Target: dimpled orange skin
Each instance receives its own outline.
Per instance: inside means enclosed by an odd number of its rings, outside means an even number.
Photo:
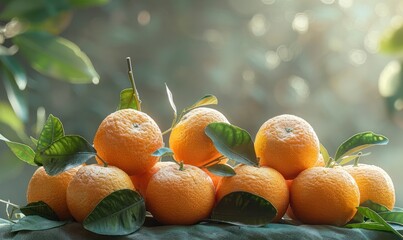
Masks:
[[[130,175],[140,174],[150,169],[158,161],[158,157],[152,156],[152,153],[163,146],[162,133],[158,126],[152,118],[145,113],[132,109],[123,109],[115,112],[107,116],[100,125],[94,137],[94,145],[98,155],[110,165],[116,166]],[[101,159],[97,159],[98,163],[102,164]]]
[[[350,165],[343,168],[355,179],[360,190],[360,204],[368,200],[381,204],[388,208],[390,210],[394,209],[395,201],[395,192],[394,185],[390,176],[381,168],[373,165],[361,164],[356,167]]]
[[[260,128],[255,139],[255,148],[256,154],[260,160],[260,165],[273,168],[280,172],[286,179],[293,179],[301,172],[306,169],[314,166],[318,158],[320,149],[319,139],[310,124],[303,119],[293,115],[284,114],[272,118],[265,122]]]
[[[32,177],[29,182],[27,190],[27,202],[30,203],[40,201],[42,201],[49,205],[55,212],[60,220],[65,220],[71,218],[71,215],[68,209],[66,201],[66,192],[68,185],[76,173],[79,167],[75,167],[57,175],[53,176],[48,175],[43,167],[39,167],[34,173]]]
[[[129,176],[124,171],[112,166],[106,167],[95,164],[91,165],[87,165],[80,168],[68,186],[66,195],[67,205],[72,215],[77,222],[83,222],[88,215],[96,206],[101,200],[113,192],[122,189],[130,189],[135,190],[132,182]]]
[[[173,162],[157,162],[153,167],[146,172],[138,175],[134,175],[130,176],[131,179],[137,191],[144,197],[146,196],[146,190],[149,182],[152,176],[162,168],[166,166],[173,165],[177,165]]]
[[[325,224],[339,226],[343,226],[352,219],[356,212],[359,205],[360,194],[359,189],[353,177],[340,167],[329,168],[321,167],[313,167],[302,172],[293,180],[290,193],[290,202],[292,210],[296,218],[303,223],[308,224]]]
[[[228,121],[224,115],[215,109],[201,107],[192,110],[186,114],[184,116],[181,120],[172,130],[169,140],[169,145],[174,153],[174,157],[178,162],[182,161],[186,164],[189,164],[200,167],[221,156],[214,146],[212,141],[205,133],[205,129],[208,124],[215,122],[223,122],[228,123]]]
[[[232,192],[243,191],[257,195],[269,201],[277,210],[277,214],[273,221],[276,222],[280,220],[285,213],[289,204],[289,191],[285,180],[279,172],[271,168],[265,167],[261,167],[259,168],[247,165],[239,165],[234,168],[236,175],[229,177],[223,177],[217,188],[216,198],[218,202],[226,195]]]
[[[215,189],[211,179],[207,174],[197,167],[184,164],[184,170],[179,170],[179,165],[172,165],[162,168],[156,173],[152,177],[149,182],[146,193],[146,204],[147,208],[158,221],[164,224],[175,225],[189,225],[194,224],[204,219],[209,217],[215,202]]]

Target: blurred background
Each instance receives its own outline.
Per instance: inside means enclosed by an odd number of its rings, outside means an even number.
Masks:
[[[162,130],[169,129],[173,115],[166,95],[164,82],[168,85],[173,94],[178,109],[189,106],[206,94],[213,94],[220,100],[216,108],[226,115],[230,122],[247,130],[254,137],[261,124],[270,118],[283,113],[295,114],[305,119],[313,126],[321,141],[332,155],[343,141],[355,133],[370,130],[389,137],[389,145],[370,148],[371,154],[360,161],[380,166],[392,176],[397,193],[397,206],[403,207],[403,180],[399,175],[403,166],[403,76],[401,72],[403,47],[403,2],[399,0],[316,0],[255,0],[197,1],[175,0],[166,1],[114,0],[62,0],[46,1],[0,0],[1,43],[0,54],[0,133],[12,141],[30,143],[29,136],[37,137],[39,130],[50,112],[61,119],[68,134],[80,134],[91,142],[100,122],[118,107],[120,90],[131,86],[127,76],[126,56],[132,58],[137,88],[140,94],[143,110],[156,120]],[[35,168],[17,159],[4,143],[0,141],[0,198],[21,205],[26,205],[25,193],[28,182]],[[4,215],[3,206],[0,206],[0,217]]]

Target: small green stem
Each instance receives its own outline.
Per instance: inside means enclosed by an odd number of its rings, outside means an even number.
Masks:
[[[358,167],[359,160],[362,154],[363,153],[359,152],[357,157],[356,157],[354,161],[354,165],[352,166],[357,167]]]
[[[180,161],[179,164],[179,170],[182,171],[186,169],[184,169],[184,165],[183,161]]]
[[[129,79],[131,83],[135,96],[135,99],[138,110],[141,111],[141,101],[136,87],[133,74],[133,70],[130,56],[125,59],[127,60],[128,68],[128,73]]]
[[[326,165],[324,166],[327,168],[332,168],[333,166],[332,165],[334,161],[335,160],[331,157],[329,157],[329,160],[328,160]]]
[[[164,135],[168,133],[172,130],[172,127],[171,126],[170,128],[166,130],[161,134]]]
[[[101,160],[102,164],[103,162],[104,167],[108,167],[108,163],[102,158],[97,154],[96,153],[96,157],[100,160]]]

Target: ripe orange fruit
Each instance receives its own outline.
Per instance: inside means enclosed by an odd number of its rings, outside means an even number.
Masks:
[[[158,126],[152,118],[145,113],[131,109],[123,109],[115,112],[107,116],[100,125],[94,137],[94,146],[99,156],[109,164],[117,167],[128,173],[129,175],[140,174],[147,171],[158,161],[158,157],[150,155],[158,149],[163,146],[162,134]],[[96,160],[101,164],[100,158]]]
[[[382,168],[372,165],[363,164],[359,164],[356,167],[351,165],[343,167],[356,181],[360,191],[360,204],[368,200],[372,200],[372,201],[383,205],[390,210],[394,209],[395,202],[395,192],[394,185],[390,177]]]
[[[257,133],[255,140],[255,147],[256,155],[259,157],[261,166],[267,166],[275,169],[281,173],[286,179],[293,179],[301,172],[306,169],[314,166],[319,156],[320,144],[317,136],[310,124],[300,117],[285,114],[271,118],[262,125]]]
[[[101,200],[113,192],[122,189],[130,189],[134,190],[133,184],[129,176],[123,171],[116,167],[110,166],[106,167],[95,164],[87,165],[80,168],[68,186],[66,194],[67,206],[75,220],[79,222],[83,222]]]
[[[210,138],[206,135],[204,131],[207,125],[214,122],[223,122],[228,123],[228,121],[224,115],[218,111],[210,108],[201,107],[192,110],[183,116],[181,120],[172,130],[169,140],[169,145],[174,153],[174,157],[178,162],[182,161],[186,164],[196,165],[200,167],[221,156],[214,146]]]
[[[48,175],[43,167],[39,167],[34,173],[28,184],[27,193],[27,202],[30,203],[34,202],[41,201],[45,202],[57,215],[60,220],[65,220],[71,218],[71,215],[67,206],[66,199],[66,190],[70,182],[76,173],[79,167],[75,167],[57,175],[53,176]]]
[[[187,225],[194,224],[208,217],[214,205],[215,199],[215,190],[212,181],[208,175],[197,167],[184,164],[184,168],[182,171],[176,164],[164,167],[152,176],[149,182],[146,193],[146,204],[147,208],[158,221],[164,224],[172,224]]]
[[[289,193],[285,179],[279,172],[271,168],[265,167],[261,167],[259,168],[247,165],[239,165],[234,168],[236,175],[222,178],[217,188],[216,198],[218,202],[226,195],[232,192],[243,191],[257,195],[269,201],[277,210],[277,215],[273,221],[276,222],[280,220],[285,213],[289,203]]]
[[[290,202],[293,212],[297,219],[306,224],[326,224],[340,226],[344,225],[353,218],[357,210],[356,208],[359,204],[360,193],[357,185],[353,177],[341,167],[328,168],[322,167],[313,167],[301,172],[293,181],[291,187],[291,195]]]
[[[162,168],[166,166],[173,165],[177,165],[173,162],[157,162],[153,167],[144,173],[138,175],[134,175],[130,176],[131,179],[137,191],[144,197],[146,196],[146,190],[149,182],[152,176]]]

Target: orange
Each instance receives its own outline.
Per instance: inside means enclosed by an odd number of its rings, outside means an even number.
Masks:
[[[318,160],[317,161],[314,166],[317,167],[324,167],[325,165],[324,160],[322,154],[319,154]],[[290,205],[289,205],[287,210],[286,213],[288,217],[294,220],[298,220],[297,219],[294,214]],[[286,181],[289,191],[291,191],[292,180],[286,180]]]
[[[310,124],[300,117],[285,114],[274,117],[265,122],[258,131],[255,140],[255,148],[256,154],[260,160],[260,165],[273,168],[280,172],[286,179],[294,179],[299,173],[308,168],[313,167],[318,159],[320,147],[319,141],[317,136]]]
[[[97,151],[97,155],[99,156],[109,164],[119,168],[131,175],[140,174],[147,171],[158,161],[158,157],[152,156],[152,153],[163,146],[162,134],[158,126],[152,118],[145,113],[131,109],[123,109],[115,112],[107,116],[100,125],[94,137],[94,146]],[[97,159],[98,163],[101,163],[100,159]]]
[[[79,222],[83,222],[101,200],[113,192],[122,189],[130,189],[134,190],[133,184],[129,176],[123,171],[116,167],[111,166],[107,167],[95,164],[87,165],[80,168],[68,186],[66,195],[67,205],[74,219]]]
[[[181,120],[172,130],[169,140],[169,145],[174,153],[174,157],[178,162],[182,161],[186,164],[189,164],[201,167],[202,166],[221,156],[221,154],[217,151],[210,138],[205,133],[205,129],[208,124],[215,122],[223,122],[228,123],[228,121],[224,115],[218,111],[210,108],[201,107],[192,110],[183,116]]]
[[[53,176],[48,175],[43,167],[39,167],[34,173],[32,177],[29,182],[27,190],[27,202],[30,203],[34,202],[41,201],[45,202],[56,214],[60,220],[65,220],[71,218],[71,215],[68,209],[66,201],[66,190],[70,182],[80,167],[72,168],[64,172],[57,175]]]
[[[382,168],[372,165],[363,164],[359,164],[356,167],[351,165],[343,167],[356,181],[360,191],[360,204],[368,200],[372,200],[372,201],[383,205],[390,210],[394,209],[395,201],[395,192],[394,185],[390,177]]]
[[[303,223],[308,224],[326,224],[340,226],[345,224],[352,219],[356,212],[360,197],[359,189],[353,177],[341,167],[330,168],[320,167],[313,167],[301,172],[293,181],[291,187],[291,193],[290,202],[292,210],[297,219]]]
[[[212,181],[208,175],[199,168],[191,165],[184,164],[184,169],[180,170],[178,164],[167,166],[161,169],[151,177],[147,188],[146,197],[146,204],[148,211],[150,211],[156,220],[164,224],[190,225],[198,222],[208,217],[214,205],[215,199],[215,190]]]
[[[289,193],[285,179],[279,172],[271,168],[265,167],[261,167],[259,168],[247,165],[239,165],[234,168],[236,175],[222,178],[217,188],[217,192],[216,197],[218,202],[227,194],[238,191],[245,191],[259,196],[270,202],[277,210],[277,214],[273,221],[276,222],[280,220],[285,213],[289,203]]]
[[[152,176],[162,168],[166,166],[168,166],[172,164],[177,165],[173,162],[157,162],[153,167],[144,173],[138,175],[134,175],[130,176],[131,179],[137,191],[144,197],[145,197],[148,184]]]

